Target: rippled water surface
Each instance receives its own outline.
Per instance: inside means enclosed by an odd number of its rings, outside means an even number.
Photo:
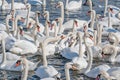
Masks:
[[[71,61],[64,58],[58,54],[57,54],[53,56],[49,56],[48,59],[49,66],[50,65],[52,65],[61,73],[62,77],[61,76],[62,80],[65,80],[64,65],[65,63]],[[45,0],[47,1],[47,5],[46,10],[48,10],[50,13],[50,19],[51,21],[60,16],[60,9],[56,9],[55,6],[55,4],[59,1],[63,1],[65,5],[65,1],[67,0]],[[73,13],[70,13],[68,16],[65,12],[65,21],[67,21],[67,20],[75,18],[80,19],[89,20],[89,18],[90,17],[86,16],[87,10],[88,12],[89,8],[88,6],[83,6],[81,10]],[[1,71],[0,80],[2,80],[6,78],[8,78],[8,80],[14,80],[11,78],[15,77],[17,78],[22,74],[19,72],[11,72]],[[75,72],[77,71],[73,71],[71,70],[70,72],[71,80],[95,80],[93,79],[87,78],[87,77],[78,73]],[[104,5],[104,3],[102,2],[99,1],[101,0],[92,0],[95,5],[93,8],[94,9],[98,12],[96,13],[100,12],[99,7],[98,9],[98,5]],[[120,66],[120,64],[111,64],[107,62],[102,61],[94,60],[93,67],[97,65],[105,63],[110,65],[111,66]],[[42,57],[40,56],[35,56],[27,58],[35,62],[39,60],[41,60],[40,66],[41,64],[42,66]],[[9,14],[4,11],[2,13],[0,10],[1,15],[0,13],[0,22],[4,22],[7,14]],[[120,0],[109,0],[109,4],[116,5],[118,7],[120,7]],[[40,79],[36,76],[31,76],[34,75],[34,72],[30,72],[29,75],[29,80],[38,80]],[[42,10],[41,6],[32,6],[32,11],[40,11],[42,14]],[[44,24],[45,19],[42,16],[40,19],[40,22]],[[16,0],[14,1],[18,1],[18,2],[22,0]],[[9,2],[12,0],[6,0]],[[83,0],[84,3],[85,0]],[[71,1],[73,0],[69,0]]]

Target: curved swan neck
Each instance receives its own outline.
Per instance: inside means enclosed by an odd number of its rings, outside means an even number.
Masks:
[[[116,61],[115,60],[116,55],[117,57],[117,50],[115,46],[111,45],[109,46],[111,47],[110,50],[112,48],[113,49],[113,53],[110,57],[109,60],[112,62]]]
[[[104,12],[104,16],[106,16],[108,3],[108,0],[105,0],[105,5]]]
[[[92,15],[91,20],[91,26],[90,24],[91,29],[93,29],[95,20],[96,13],[95,10],[92,10],[91,17]]]
[[[29,68],[27,59],[25,57],[23,60],[24,62],[23,63],[24,69],[21,80],[27,80],[28,74],[28,68]]]
[[[91,47],[86,46],[87,51],[89,58],[87,67],[84,72],[85,74],[90,71],[91,67],[92,67],[93,57]]]
[[[46,47],[49,42],[54,42],[59,40],[61,38],[58,36],[56,37],[48,38],[43,41],[43,43],[41,43],[43,55],[43,66],[46,67],[48,66],[46,55],[45,45]]]

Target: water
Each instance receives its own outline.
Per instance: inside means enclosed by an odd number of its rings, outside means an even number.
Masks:
[[[57,55],[51,56],[50,56],[46,59],[48,59],[48,64],[53,66],[60,72],[62,76],[61,77],[62,80],[65,80],[64,65],[66,62],[70,62],[71,61],[64,58],[58,54]],[[59,1],[63,1],[65,3],[66,0],[45,0],[47,1],[47,5],[46,10],[48,10],[50,13],[50,19],[51,21],[55,19],[60,16],[60,9],[55,8],[55,4]],[[89,9],[89,7],[85,6],[84,7],[83,5],[82,10],[72,13],[68,14],[70,15],[65,14],[65,23],[68,20],[77,18],[78,19],[89,20],[89,16],[86,16],[86,14]],[[19,78],[21,74],[21,72],[11,72],[1,71],[0,74],[1,74],[0,76],[0,80],[2,80],[6,78],[9,80],[14,80],[13,77]],[[90,78],[89,78],[84,75],[77,73],[75,72],[77,71],[74,71],[70,70],[70,74],[71,80],[81,80],[83,79],[79,79],[82,77],[84,78],[83,80],[95,80]],[[120,64],[112,64],[108,62],[96,60],[96,59],[92,62],[94,62],[93,65],[93,67],[98,66],[96,65],[104,64],[104,63],[109,65],[112,66],[120,66]],[[100,10],[99,12],[98,5],[104,5],[104,3],[103,2],[99,2],[99,0],[91,0],[94,2],[95,6],[92,8],[94,9],[98,12],[102,13]],[[0,10],[1,15],[0,13],[0,22],[5,22],[6,15],[9,14],[9,10],[8,12],[7,10],[8,13],[6,13],[6,11],[3,11],[2,13]],[[116,5],[118,7],[120,7],[120,0],[109,0],[109,4]],[[33,56],[35,57],[31,57],[27,58],[30,59],[30,60],[35,62],[39,60],[42,60],[42,58],[41,56]],[[32,11],[40,11],[40,13],[42,13],[42,9],[41,6],[32,6]],[[36,76],[33,76],[33,78],[30,77],[35,73],[33,72],[29,72],[29,80],[38,80],[40,79]],[[40,22],[44,24],[45,23],[45,19],[42,17],[38,19],[40,20]],[[6,0],[9,2],[12,0]],[[42,65],[42,61],[41,61],[40,65]],[[17,1],[22,1],[20,0],[14,0]],[[84,0],[83,0],[83,4],[84,2]]]

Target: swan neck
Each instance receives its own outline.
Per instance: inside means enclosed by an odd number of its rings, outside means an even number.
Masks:
[[[98,24],[100,25],[97,27],[98,34],[97,38],[98,36],[98,40],[97,45],[100,44],[101,44],[102,37],[102,33],[103,25]]]
[[[62,24],[64,21],[64,6],[62,4],[61,8],[61,12]]]
[[[87,68],[86,68],[84,73],[87,74],[85,73],[89,72],[92,66],[93,58],[91,47],[87,46],[86,45],[87,52],[89,57],[88,64]]]
[[[29,66],[28,65],[28,61],[25,59],[26,60],[23,65],[24,67],[24,69],[21,80],[27,80],[28,74],[28,70]]]
[[[63,22],[61,18],[58,24],[59,28],[58,33],[61,34],[63,32],[61,31],[63,27],[62,26],[62,22]]]
[[[90,11],[92,11],[92,2],[93,1],[89,0],[89,3]]]
[[[29,21],[30,9],[31,11],[31,4],[28,9],[28,11],[26,21],[26,27],[28,27]]]
[[[79,41],[79,57],[83,57],[82,48],[82,37],[80,33],[78,33]]]
[[[11,4],[12,2],[11,6],[11,9],[14,10],[14,0],[12,0]]]
[[[109,60],[112,62],[114,62],[115,58],[117,55],[117,51],[116,47],[111,45],[112,49],[113,49],[113,53],[110,57]]]
[[[112,27],[111,24],[111,15],[109,11],[108,13],[108,27]]]
[[[54,31],[54,37],[56,37],[58,32],[57,28],[57,24],[55,23],[54,29],[55,33]]]
[[[1,64],[4,64],[6,61],[6,57],[5,46],[5,42],[3,38],[2,41],[2,49],[3,53],[2,60]]]
[[[69,0],[66,0],[66,8],[68,5]]]
[[[94,45],[96,45],[96,41],[97,37],[96,39],[97,35],[97,31],[95,29],[94,34]]]
[[[105,0],[105,4],[104,11],[104,16],[106,16],[108,3],[108,0]]]
[[[49,37],[49,27],[47,21],[45,23],[45,31],[46,37]]]
[[[10,33],[9,28],[9,20],[11,17],[11,15],[8,15],[6,19],[6,25],[7,33],[9,34]]]
[[[43,66],[46,67],[48,66],[47,61],[45,48],[45,42],[43,42],[42,46],[43,58]]]
[[[65,72],[66,80],[70,80],[69,70],[66,66],[65,68]]]
[[[38,25],[39,21],[38,14],[36,14],[36,22]]]
[[[96,13],[93,9],[91,15],[92,16],[91,19],[91,26],[90,24],[91,29],[93,29],[95,21],[94,22]]]
[[[17,22],[19,18],[19,16],[16,16],[15,21],[15,27],[14,32],[14,36],[17,36],[18,27],[17,29],[18,25],[17,27],[18,22]]]

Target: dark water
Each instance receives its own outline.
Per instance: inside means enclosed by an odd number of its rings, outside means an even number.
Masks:
[[[69,60],[68,60],[59,55],[55,55],[53,56],[49,56],[48,59],[48,64],[53,66],[60,72],[62,76],[61,75],[62,80],[65,80],[64,65],[65,63],[71,61]],[[46,10],[48,10],[50,13],[50,19],[51,21],[60,16],[60,9],[55,8],[55,4],[59,1],[63,1],[65,3],[66,0],[45,0],[47,1],[47,5]],[[73,13],[70,13],[69,16],[65,13],[65,21],[67,21],[67,20],[76,18],[79,19],[89,20],[89,18],[90,17],[86,16],[86,14],[89,9],[89,7],[87,6],[83,6],[81,10]],[[11,72],[1,71],[0,74],[1,74],[0,76],[0,80],[4,80],[6,78],[9,80],[14,80],[13,78],[17,77],[15,78],[17,78],[22,74],[19,72]],[[70,71],[71,80],[95,80],[93,79],[88,78],[85,76],[80,74],[75,72],[76,71]],[[104,5],[104,2],[100,2],[100,0],[92,0],[95,5],[95,6],[92,8],[96,10],[96,12],[102,14],[101,10],[98,7],[98,5]],[[107,62],[94,60],[93,66],[99,65],[105,63],[111,66],[120,66],[120,64],[111,64]],[[6,14],[6,11],[1,12],[0,10],[1,15],[0,13],[0,22],[5,22],[6,15],[10,12],[8,10]],[[109,4],[114,5],[118,7],[120,7],[120,0],[109,0]],[[38,80],[40,79],[35,76],[31,76],[34,75],[33,71],[32,73],[31,71],[29,74],[29,80]],[[32,6],[32,11],[40,11],[42,14],[42,10],[41,6]],[[28,58],[35,62],[35,61],[39,61],[38,60],[43,58],[39,56],[36,56]],[[40,22],[44,24],[45,19],[42,17],[38,19],[40,20]],[[18,1],[18,2],[22,0],[16,0],[14,1]],[[12,0],[6,0],[9,2]],[[86,0],[83,0],[83,4],[85,1]],[[42,62],[39,64],[42,65]],[[73,0],[69,0],[71,1]]]

